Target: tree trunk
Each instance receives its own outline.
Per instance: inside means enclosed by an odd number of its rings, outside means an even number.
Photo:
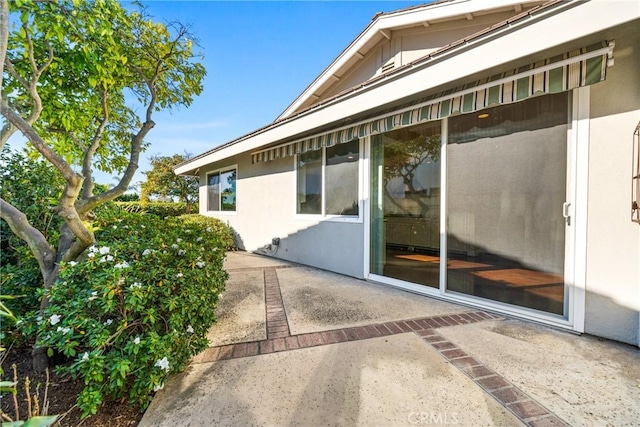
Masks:
[[[39,347],[34,344],[32,352],[32,365],[34,372],[43,372],[50,367],[50,359],[47,353],[47,347]],[[57,278],[59,273],[59,264],[55,264],[52,270],[43,274],[44,284],[45,289],[50,289]],[[48,297],[43,296],[40,306],[40,315],[43,316],[43,321],[48,321],[44,317],[44,310],[49,304]]]

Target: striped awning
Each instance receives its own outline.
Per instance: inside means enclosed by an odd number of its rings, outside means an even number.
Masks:
[[[499,74],[417,100],[408,105],[383,114],[381,116],[301,140],[295,141],[252,153],[252,163],[265,162],[347,142],[370,135],[417,124],[422,122],[437,120],[454,114],[475,112],[491,106],[514,103],[537,95],[558,93],[593,84],[605,80],[607,67],[613,64],[613,51],[614,43],[605,41]]]

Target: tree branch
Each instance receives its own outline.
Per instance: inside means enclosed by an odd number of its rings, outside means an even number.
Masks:
[[[2,99],[3,80],[4,68],[5,60],[8,48],[9,22],[9,17],[8,0],[0,0],[0,99]]]
[[[101,90],[101,105],[103,116],[98,127],[95,132],[90,145],[85,151],[82,166],[82,174],[85,179],[82,194],[82,199],[87,199],[93,196],[93,188],[94,184],[92,175],[93,171],[91,166],[94,154],[100,146],[104,132],[109,120],[108,94],[105,90]]]
[[[30,224],[25,214],[0,197],[0,217],[7,222],[14,234],[27,243],[38,262],[45,284],[49,278],[45,276],[45,272],[49,272],[53,270],[55,257],[55,250],[51,247],[42,233]]]
[[[2,99],[0,106],[0,112],[5,118],[22,132],[37,150],[41,154],[60,171],[67,182],[80,178],[73,170],[69,164],[60,156],[55,153],[51,147],[49,147],[33,128],[30,123],[25,120],[10,107],[6,99]]]
[[[156,124],[152,121],[147,121],[142,126],[140,130],[136,135],[132,135],[131,144],[131,151],[129,163],[126,170],[118,184],[111,189],[101,194],[93,196],[87,199],[78,200],[76,204],[76,209],[80,215],[85,215],[96,207],[114,199],[123,194],[128,188],[137,168],[143,140],[148,133]]]

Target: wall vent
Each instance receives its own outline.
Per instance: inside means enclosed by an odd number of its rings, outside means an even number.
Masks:
[[[381,71],[383,73],[387,72],[391,70],[395,67],[395,62],[396,61],[392,60],[388,62],[382,66]]]

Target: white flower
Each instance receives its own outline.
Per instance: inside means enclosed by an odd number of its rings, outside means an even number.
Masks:
[[[124,225],[123,228],[128,229],[129,229],[129,226],[128,225]]]
[[[68,265],[72,267],[78,264],[76,261],[70,261],[69,260]]]
[[[174,243],[171,247],[174,249],[178,249],[179,247],[178,245]]]
[[[63,327],[65,328],[59,326],[57,329],[57,332],[63,332],[61,333],[65,334],[69,333],[71,329],[67,327]]]
[[[154,386],[153,391],[156,392],[163,389],[164,387],[164,383],[161,384],[156,386]]]
[[[104,323],[104,325],[111,325],[113,322],[113,320],[111,319],[107,319]]]
[[[198,267],[202,268],[207,264],[203,261],[199,261],[201,262],[197,262],[196,264]]]
[[[49,320],[51,325],[55,325],[60,322],[62,316],[55,314],[51,316]]]
[[[37,316],[36,320],[38,324],[41,324],[43,320],[43,317],[39,315],[40,316]]]
[[[178,253],[178,255],[182,256],[183,255],[187,252],[184,250],[179,250]]]
[[[91,295],[88,299],[88,301],[92,301],[96,299],[97,297],[97,291],[93,291],[92,293],[91,291]]]
[[[183,273],[179,273],[174,277],[178,278],[182,278],[183,277]]]
[[[169,371],[169,363],[167,357],[164,357],[164,358],[157,360],[154,366],[158,367],[166,371]]]
[[[89,247],[89,251],[92,253],[97,252],[98,250],[95,245],[93,245]]]
[[[116,268],[128,268],[130,266],[127,261],[123,261],[122,263],[119,263],[114,266]]]
[[[211,227],[207,227],[206,230],[207,232],[211,232],[212,231]]]
[[[148,249],[145,249],[142,254],[142,256],[146,256],[152,253],[152,250]]]
[[[139,337],[136,337],[134,340],[134,344],[138,345],[138,343],[139,345],[141,341]]]
[[[129,289],[142,288],[142,284],[138,282],[137,282],[133,283],[133,284],[129,286]]]
[[[218,250],[218,249],[219,248],[215,247],[212,249],[214,252]]]
[[[182,242],[182,239],[181,238],[177,238],[176,241],[178,243]]]
[[[144,229],[145,228],[147,228],[143,225],[140,225],[140,227]]]
[[[112,227],[113,229],[117,229],[118,228],[117,225],[113,225]]]
[[[104,246],[99,249],[99,253],[102,255],[108,254],[110,252],[110,248],[105,246]]]
[[[203,239],[201,236],[197,238],[196,241],[199,242],[203,240]]]
[[[122,222],[122,219],[118,219],[117,222],[120,222],[118,223]]]
[[[109,261],[109,262],[114,260],[113,256],[111,255],[107,255],[100,258],[99,262],[103,263]]]
[[[189,234],[191,233],[191,230],[189,229],[187,229],[183,231],[186,233]]]
[[[89,356],[88,352],[85,352],[82,356],[82,360],[84,361],[89,359]]]
[[[90,258],[94,258],[95,257],[95,253],[94,252],[90,252],[87,256]]]
[[[192,326],[190,324],[186,330],[189,333],[194,333],[194,330]]]

